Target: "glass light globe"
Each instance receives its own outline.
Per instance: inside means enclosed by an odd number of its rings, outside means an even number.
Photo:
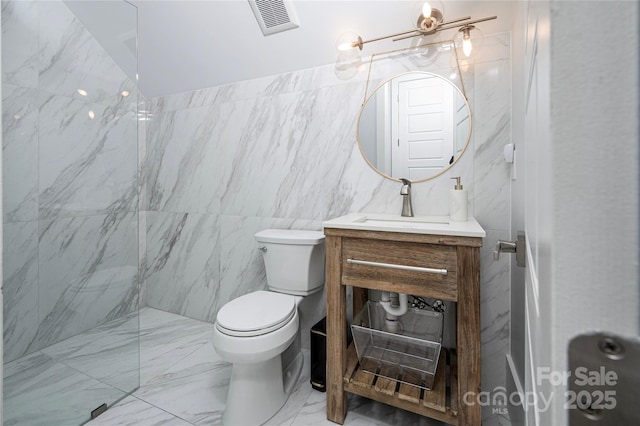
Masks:
[[[472,25],[468,25],[460,28],[454,39],[457,51],[460,58],[471,58],[478,55],[481,51],[481,47],[484,39],[483,34],[478,28]]]
[[[417,67],[426,67],[436,62],[440,56],[441,52],[441,45],[436,43],[440,41],[440,35],[438,34],[429,36],[415,37],[411,39],[410,47],[415,48],[411,52],[409,58]]]
[[[357,44],[360,39],[358,35],[353,32],[346,32],[340,36],[336,42],[336,47],[337,57],[334,72],[339,79],[346,80],[352,78],[358,73],[361,62],[360,50]]]

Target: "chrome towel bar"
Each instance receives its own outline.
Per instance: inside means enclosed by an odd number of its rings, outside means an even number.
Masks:
[[[369,266],[385,268],[412,271],[429,273],[443,275],[447,275],[447,270],[443,269],[420,267],[412,266],[395,264],[367,261],[352,259],[347,259],[347,264],[353,264]]]

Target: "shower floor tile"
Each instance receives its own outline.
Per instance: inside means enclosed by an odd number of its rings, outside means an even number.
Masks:
[[[115,401],[126,396],[124,392],[81,373],[58,362],[41,352],[36,352],[6,365],[4,373],[4,425],[23,425],[40,426],[81,424],[89,420],[91,411],[99,405],[94,401]]]
[[[100,326],[43,349],[41,351],[57,361],[82,373],[127,393],[137,388],[139,383],[139,324],[138,314],[136,313]]]

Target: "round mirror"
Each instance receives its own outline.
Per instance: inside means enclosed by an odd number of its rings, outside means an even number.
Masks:
[[[426,181],[443,173],[458,161],[468,145],[471,134],[471,113],[469,105],[463,93],[450,81],[438,75],[426,72],[410,72],[393,77],[382,84],[366,99],[359,116],[357,127],[357,138],[360,149],[365,159],[373,169],[385,177],[395,180],[406,178],[414,182]]]

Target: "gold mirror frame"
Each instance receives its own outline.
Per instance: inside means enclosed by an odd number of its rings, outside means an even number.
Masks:
[[[383,177],[400,183],[400,178],[395,178],[384,173],[370,162],[363,149],[360,137],[360,123],[364,109],[368,101],[376,94],[377,90],[396,78],[405,75],[415,73],[421,73],[430,75],[439,78],[454,87],[462,97],[465,102],[469,116],[469,128],[465,144],[460,153],[448,167],[444,168],[439,172],[429,177],[410,182],[415,183],[428,181],[437,177],[443,174],[452,168],[460,159],[467,149],[470,141],[473,127],[472,111],[466,94],[458,57],[457,51],[454,40],[447,40],[423,44],[417,46],[372,54],[369,64],[369,69],[365,89],[364,99],[360,109],[356,125],[356,134],[358,146],[362,157],[371,168],[377,173]],[[456,59],[456,66],[462,89],[449,80],[437,74],[426,71],[409,71],[392,76],[381,83],[369,94],[368,91],[374,59],[377,56],[410,50],[415,50],[421,48],[441,44],[450,44]]]

